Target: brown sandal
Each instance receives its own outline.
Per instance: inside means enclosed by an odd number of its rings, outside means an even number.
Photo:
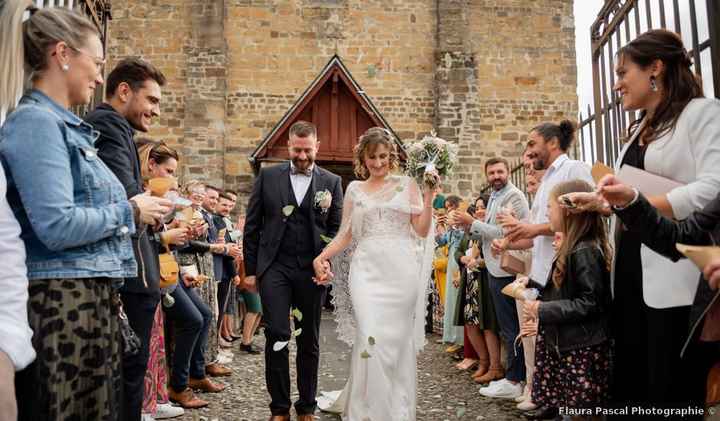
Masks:
[[[473,377],[474,383],[483,384],[488,383],[494,380],[499,380],[504,378],[504,370],[501,368],[490,368],[487,372],[482,375],[478,377]]]
[[[473,379],[474,379],[481,376],[486,373],[489,369],[490,364],[488,360],[480,360],[479,359],[477,368],[471,375]]]

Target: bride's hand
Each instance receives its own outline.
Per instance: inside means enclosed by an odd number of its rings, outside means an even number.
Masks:
[[[322,259],[319,256],[313,260],[313,266],[315,274],[315,277],[312,278],[314,282],[319,285],[324,285],[328,283],[332,278],[334,276],[330,269],[330,264],[328,260]]]

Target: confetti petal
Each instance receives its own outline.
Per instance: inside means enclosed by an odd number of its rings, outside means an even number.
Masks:
[[[273,344],[273,351],[279,351],[283,349],[288,345],[289,341],[278,341]]]

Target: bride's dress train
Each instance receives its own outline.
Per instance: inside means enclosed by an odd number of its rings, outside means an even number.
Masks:
[[[353,345],[349,379],[342,392],[326,393],[318,398],[320,408],[330,412],[342,412],[344,421],[395,421],[416,420],[416,353],[424,344],[425,300],[432,258],[432,234],[426,239],[417,237],[411,223],[411,216],[422,211],[421,194],[414,181],[406,177],[389,177],[384,188],[373,194],[365,193],[358,183],[352,183],[346,192],[343,226],[352,230],[352,246],[332,262],[336,272],[334,291],[339,337]]]

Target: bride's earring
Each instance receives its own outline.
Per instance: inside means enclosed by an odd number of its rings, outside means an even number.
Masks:
[[[68,70],[69,72],[69,64],[63,64],[61,67],[63,71],[67,72]]]

